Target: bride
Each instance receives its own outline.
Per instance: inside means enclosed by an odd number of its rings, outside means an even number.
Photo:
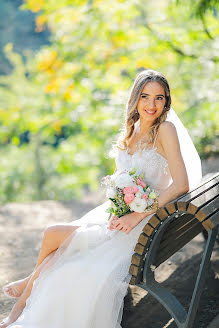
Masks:
[[[191,140],[181,122],[171,107],[171,97],[168,82],[162,74],[153,70],[144,70],[136,78],[131,89],[127,105],[127,110],[125,126],[113,151],[117,171],[136,167],[139,174],[144,173],[146,182],[159,192],[158,202],[150,212],[144,213],[133,212],[120,218],[114,216],[109,223],[107,219],[108,215],[105,210],[109,205],[109,200],[95,208],[79,219],[70,223],[54,225],[49,227],[45,230],[39,255],[36,265],[31,274],[25,278],[11,283],[3,287],[4,293],[9,297],[18,298],[7,318],[2,321],[0,327],[21,328],[119,328],[121,323],[123,308],[123,302],[131,276],[129,270],[132,255],[139,236],[144,226],[157,210],[177,197],[187,192],[191,187],[199,182],[201,175],[200,159]],[[171,119],[171,111],[176,119]],[[191,171],[191,162],[195,166]],[[196,177],[194,181],[194,171]]]

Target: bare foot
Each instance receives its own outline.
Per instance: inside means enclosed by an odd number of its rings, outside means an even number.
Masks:
[[[23,311],[24,307],[25,307],[26,303],[19,299],[15,304],[12,309],[8,317],[5,318],[0,324],[0,328],[5,328],[7,327],[16,321]]]
[[[27,277],[23,279],[12,282],[9,284],[3,287],[3,291],[6,296],[12,298],[16,298],[20,297],[26,287],[28,282],[30,278],[30,276]]]

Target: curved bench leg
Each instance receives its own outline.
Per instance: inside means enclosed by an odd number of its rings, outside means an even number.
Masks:
[[[137,285],[147,291],[157,299],[167,310],[174,319],[178,327],[179,328],[192,328],[195,317],[197,310],[205,279],[215,241],[217,235],[218,227],[216,227],[208,233],[208,238],[205,246],[199,271],[196,281],[188,313],[187,313],[183,307],[173,294],[172,296],[170,291],[155,281],[154,274],[152,270],[152,264],[158,245],[163,233],[158,232],[154,238],[156,241],[155,245],[149,252],[146,257],[144,269],[143,279],[143,283]]]
[[[192,297],[191,302],[188,313],[186,322],[184,327],[187,328],[192,328],[195,317],[197,311],[200,298],[203,288],[204,283],[209,265],[211,256],[213,249],[215,241],[217,235],[218,227],[215,227],[214,229],[208,232],[208,238],[205,247],[200,267],[195,286]]]

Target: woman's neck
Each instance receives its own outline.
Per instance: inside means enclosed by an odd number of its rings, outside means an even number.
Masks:
[[[153,124],[153,123],[146,121],[140,120],[140,126],[139,124],[138,134],[140,138],[149,134],[149,131],[151,127]]]

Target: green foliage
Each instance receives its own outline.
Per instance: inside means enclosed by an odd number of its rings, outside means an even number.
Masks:
[[[22,10],[32,10],[36,15],[36,30],[41,31],[47,26],[51,33],[50,44],[43,46],[35,53],[24,53],[23,57],[14,51],[11,43],[5,47],[5,54],[14,69],[9,76],[0,76],[0,149],[2,153],[0,197],[1,202],[18,200],[22,201],[32,199],[70,199],[80,196],[85,187],[94,190],[98,188],[100,177],[112,173],[115,165],[113,160],[106,156],[116,138],[124,120],[125,106],[130,88],[137,73],[144,68],[151,68],[162,71],[169,81],[172,92],[173,106],[187,127],[201,155],[217,154],[216,137],[219,130],[219,117],[216,109],[217,97],[216,89],[218,76],[218,67],[217,46],[218,26],[216,17],[211,12],[207,12],[204,27],[202,20],[191,14],[191,7],[183,2],[176,5],[175,1],[159,1],[159,11],[156,3],[148,2],[147,6],[140,0],[118,0],[113,2],[100,0],[82,1],[26,0],[22,6]],[[21,135],[29,131],[29,143],[22,144]],[[67,128],[68,138],[61,136]],[[57,136],[60,144],[54,146]]]

